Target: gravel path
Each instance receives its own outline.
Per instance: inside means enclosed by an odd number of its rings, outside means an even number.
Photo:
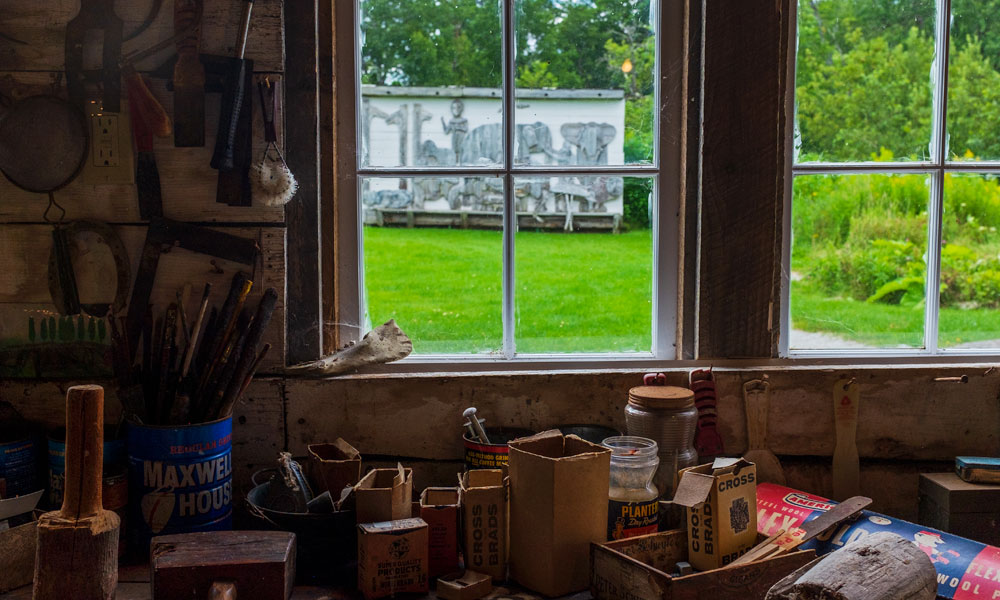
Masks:
[[[789,348],[795,349],[812,350],[837,349],[868,348],[872,347],[861,343],[845,339],[832,334],[819,332],[808,332],[800,330],[792,329],[790,333],[789,342]]]

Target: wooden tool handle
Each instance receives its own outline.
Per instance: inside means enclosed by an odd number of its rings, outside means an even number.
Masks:
[[[835,430],[835,446],[832,472],[834,499],[839,500],[859,494],[860,489],[860,472],[859,457],[856,441],[856,435],[859,417],[859,386],[852,380],[840,379],[835,383],[832,394]]]
[[[208,595],[208,600],[236,600],[237,596],[237,590],[234,582],[217,582],[213,582]]]
[[[747,424],[748,450],[766,450],[767,417],[769,409],[769,382],[761,380],[753,380],[744,384],[744,395]]]
[[[104,389],[97,385],[72,386],[67,392],[65,473],[64,494],[61,510],[62,517],[66,519],[79,519],[96,516],[102,511],[102,497],[101,490],[103,455],[103,423]]]

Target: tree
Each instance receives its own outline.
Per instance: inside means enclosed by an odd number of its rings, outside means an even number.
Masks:
[[[804,75],[797,79],[796,92],[798,125],[801,136],[801,159],[844,160],[871,160],[886,149],[897,157],[926,158],[930,139],[932,92],[929,74],[935,43],[914,27],[903,42],[893,46],[884,38],[864,38],[860,29],[845,37],[845,46],[851,48],[842,54],[835,51],[829,63],[810,48],[800,46],[797,71]]]

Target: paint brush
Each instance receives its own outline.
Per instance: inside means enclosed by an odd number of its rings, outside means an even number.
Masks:
[[[211,290],[211,283],[206,283],[203,292],[201,303],[194,323],[192,329],[189,342],[185,350],[185,353],[181,368],[181,377],[186,378],[188,373],[205,315]]]

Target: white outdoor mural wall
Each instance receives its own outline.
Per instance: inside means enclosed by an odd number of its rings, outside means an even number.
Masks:
[[[503,148],[500,91],[492,88],[412,88],[408,87],[362,86],[361,127],[362,167],[501,165]],[[546,165],[624,165],[624,98],[622,90],[519,90],[516,105],[517,118],[514,153],[515,164]],[[459,177],[418,177],[401,182],[396,178],[366,180],[361,194],[365,208],[405,208],[410,210],[443,211],[453,210],[497,212],[502,211],[502,188],[500,180]],[[535,214],[598,213],[621,216],[623,210],[621,177],[526,177],[515,181],[516,211]]]

